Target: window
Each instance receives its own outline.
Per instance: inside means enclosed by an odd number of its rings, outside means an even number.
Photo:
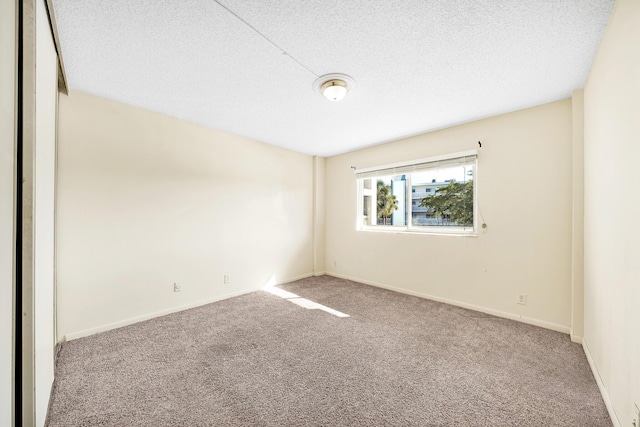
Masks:
[[[425,232],[455,234],[475,234],[476,187],[475,180],[477,173],[477,151],[466,152],[355,171],[358,184],[358,210],[362,215],[358,220],[358,227],[362,230]]]

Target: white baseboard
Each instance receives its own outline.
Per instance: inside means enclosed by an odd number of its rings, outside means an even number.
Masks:
[[[301,275],[281,280],[277,280],[275,284],[276,286],[279,285],[299,280],[311,277],[315,276],[314,275],[314,273],[308,273]]]
[[[143,321],[196,307],[231,298],[253,292],[261,288],[254,289],[247,289],[235,292],[223,294],[215,297],[165,309],[129,318],[115,322],[83,330],[67,334],[63,337],[62,342],[76,339],[88,336],[133,324]],[[277,281],[276,285],[282,284],[314,276],[312,272],[306,274]]]
[[[591,355],[586,341],[583,339],[582,345],[587,359],[597,384],[610,417],[614,427],[621,427],[621,424],[616,414],[606,389]]]
[[[314,272],[313,275],[315,277],[324,275],[328,274],[324,271],[316,271],[318,272]]]
[[[583,337],[576,335],[575,335],[572,333],[570,333],[570,337],[572,342],[582,345],[583,343]]]
[[[354,281],[373,286],[405,294],[419,297],[460,307],[481,312],[499,317],[518,321],[563,333],[569,334],[571,327],[541,320],[527,317],[512,313],[506,312],[449,299],[396,287],[377,282],[362,279],[327,271],[327,275]]]
[[[133,324],[143,321],[181,311],[238,296],[255,291],[256,290],[245,290],[236,292],[220,295],[220,296],[204,300],[201,300],[183,305],[169,308],[137,316],[111,323],[71,333],[67,334],[63,337],[63,341],[68,341],[84,337]]]

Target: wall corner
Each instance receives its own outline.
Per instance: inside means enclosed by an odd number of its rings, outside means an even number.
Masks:
[[[313,275],[319,275],[324,274],[325,268],[325,157],[313,156],[313,178],[312,182],[313,188],[313,246],[312,250],[313,256]]]
[[[572,251],[571,256],[572,262],[571,287],[572,291],[571,312],[571,337],[576,337],[581,341],[584,334],[584,91],[581,89],[573,91],[572,96]]]

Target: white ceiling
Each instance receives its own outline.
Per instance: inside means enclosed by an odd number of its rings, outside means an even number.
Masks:
[[[272,0],[53,0],[69,89],[79,90],[312,155],[332,155],[472,120],[567,98],[573,90],[583,87],[613,6],[614,0]],[[329,102],[312,88],[317,77],[329,73],[344,73],[354,78],[357,86],[340,102]]]

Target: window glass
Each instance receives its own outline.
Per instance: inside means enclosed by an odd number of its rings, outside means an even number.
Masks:
[[[476,191],[474,183],[477,166],[476,153],[447,157],[441,157],[434,161],[424,160],[392,166],[381,167],[379,171],[374,169],[357,173],[359,189],[359,202],[362,214],[359,229],[370,230],[422,231],[440,233],[474,233]]]

